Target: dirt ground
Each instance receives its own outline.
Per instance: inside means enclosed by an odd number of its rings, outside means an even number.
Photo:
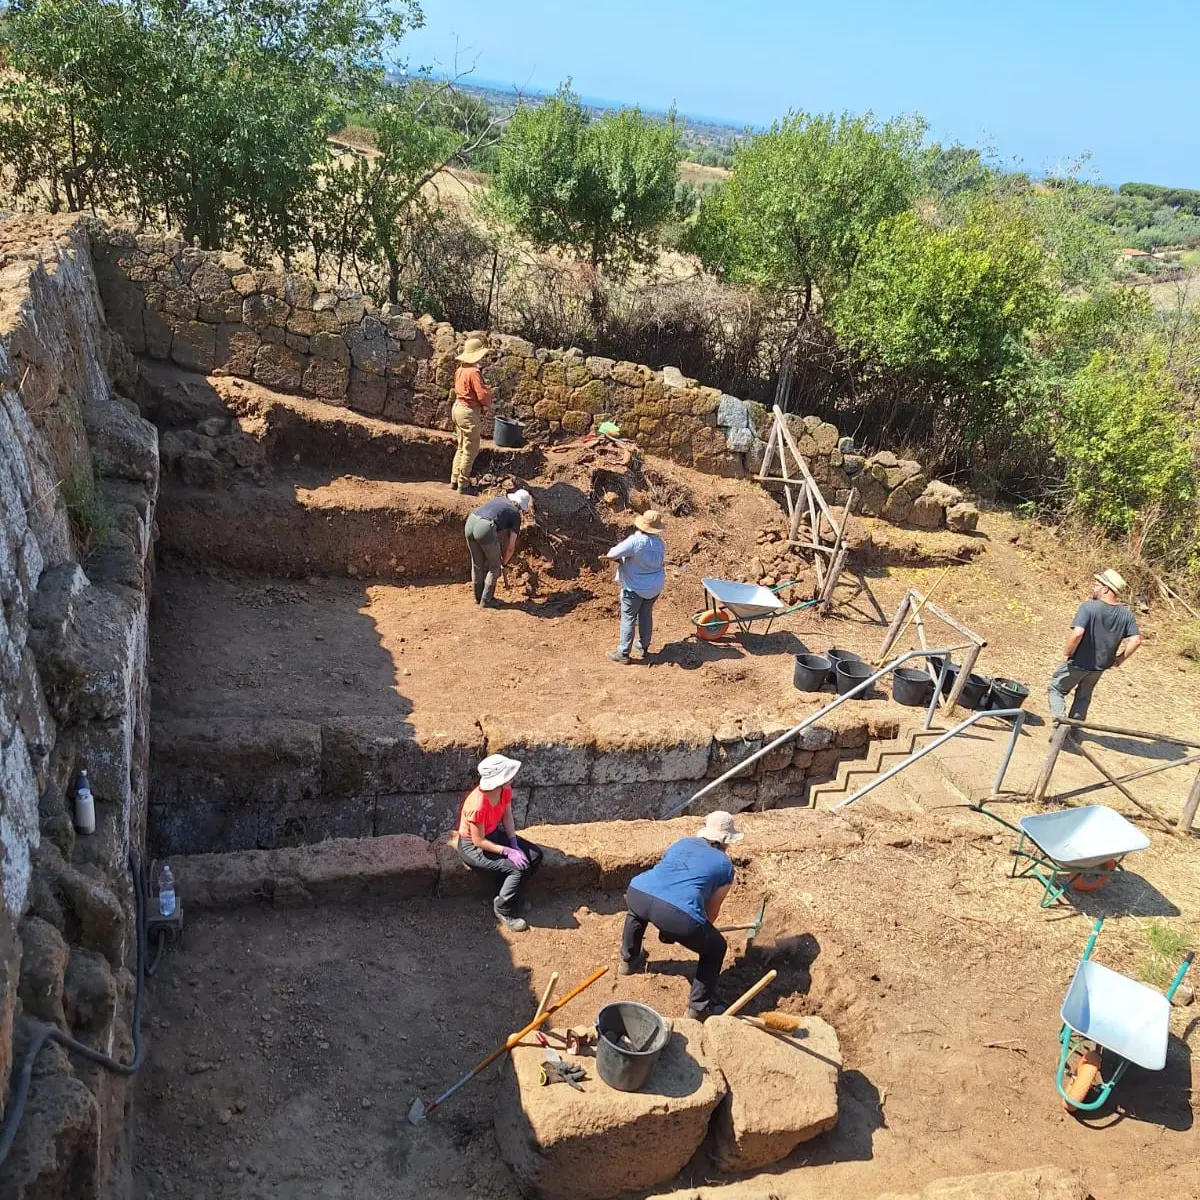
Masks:
[[[491,1138],[496,1069],[452,1099],[419,1130],[404,1116],[413,1097],[436,1095],[526,1020],[553,969],[568,986],[605,963],[614,970],[554,1021],[554,1029],[585,1024],[613,996],[640,999],[669,1016],[683,1013],[692,957],[649,938],[650,972],[623,980],[614,973],[623,913],[618,893],[539,894],[534,888],[528,935],[501,934],[480,901],[428,901],[392,909],[328,909],[197,916],[150,986],[148,1063],[139,1080],[138,1196],[259,1199],[517,1197]],[[1081,1172],[1097,1200],[1158,1200],[1154,1172],[1195,1170],[1195,1083],[1188,1044],[1198,1024],[1194,1008],[1176,1010],[1167,1069],[1159,1075],[1132,1069],[1115,1092],[1116,1108],[1097,1121],[1084,1123],[1066,1115],[1054,1091],[1059,1006],[1087,933],[1089,921],[1068,910],[1044,914],[1026,884],[1006,879],[1006,858],[986,837],[948,836],[941,821],[911,822],[865,807],[853,816],[863,844],[834,853],[770,854],[770,846],[739,845],[744,864],[724,915],[731,920],[752,915],[764,890],[769,896],[767,928],[750,958],[734,934],[721,988],[730,999],[772,965],[780,977],[757,1006],[818,1013],[838,1029],[844,1057],[839,1125],[766,1174],[778,1194],[848,1200],[951,1175],[1056,1163]],[[679,1187],[718,1182],[701,1153],[683,1174]]]
[[[839,645],[874,658],[885,632],[863,596],[851,599],[853,580],[838,590],[842,603],[826,618],[809,609],[782,619],[765,639],[758,631],[706,645],[695,638],[689,617],[703,605],[702,576],[734,577],[743,571],[756,529],[775,520],[773,507],[721,499],[745,494],[726,481],[705,481],[711,494],[697,498],[696,514],[671,521],[667,535],[670,562],[666,592],[655,607],[655,643],[648,663],[624,667],[605,661],[603,652],[617,644],[617,588],[601,557],[620,529],[573,549],[579,560],[555,577],[540,558],[536,591],[518,570],[499,610],[479,610],[467,585],[396,586],[317,577],[304,581],[269,581],[162,572],[156,584],[153,660],[155,716],[270,715],[309,718],[343,712],[404,717],[418,730],[453,731],[490,713],[519,712],[532,726],[545,717],[602,710],[635,718],[645,712],[690,712],[717,725],[732,718],[770,718],[807,711],[814,702],[792,688],[792,655]],[[1078,602],[1090,595],[1091,562],[1076,561],[1042,531],[1002,514],[985,515],[983,554],[953,566],[870,566],[866,577],[889,618],[908,587],[934,589],[934,601],[988,640],[978,670],[1027,682],[1033,688],[1030,710],[1045,716],[1045,687]],[[1181,624],[1168,611],[1137,614],[1147,643],[1128,665],[1103,680],[1093,703],[1092,719],[1171,733],[1191,730],[1200,704],[1200,668],[1177,653]],[[938,553],[947,535],[922,535],[869,521],[873,534],[891,543],[879,556],[910,559]],[[931,617],[926,622],[930,640],[957,636]],[[722,504],[739,519],[721,519]]]

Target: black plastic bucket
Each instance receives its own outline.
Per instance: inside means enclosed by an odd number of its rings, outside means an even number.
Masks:
[[[832,648],[827,651],[825,656],[831,663],[827,678],[828,682],[836,683],[837,679],[836,669],[839,662],[844,661],[863,662],[861,656],[854,652],[844,649]]]
[[[982,708],[992,682],[986,677],[971,673],[964,684],[959,700],[964,707],[976,710]]]
[[[1009,679],[998,677],[992,680],[988,698],[988,707],[996,709],[1021,708],[1028,697],[1031,689],[1026,685]]]
[[[832,664],[829,659],[821,656],[806,653],[796,655],[793,682],[798,690],[809,692],[819,691],[826,684]]]
[[[522,425],[519,421],[503,417],[497,416],[494,422],[493,442],[496,446],[507,448],[520,448],[525,444]]]
[[[898,668],[893,674],[892,696],[898,704],[916,707],[923,707],[928,704],[934,689],[934,680],[930,678],[928,671],[914,668]]]
[[[952,662],[947,664],[942,687],[942,695],[948,695],[952,691],[960,669],[959,665]],[[942,664],[942,659],[933,659],[935,670],[940,673]]]
[[[863,661],[855,659],[843,659],[837,663],[837,675],[836,684],[839,695],[845,695],[876,673],[875,668]],[[866,699],[872,695],[872,689],[868,689],[858,694],[858,698]]]
[[[600,1079],[613,1089],[627,1092],[637,1091],[647,1082],[670,1038],[671,1032],[668,1022],[650,1007],[636,1002],[617,1002],[605,1006],[599,1012],[596,1023],[597,1032],[596,1067]]]

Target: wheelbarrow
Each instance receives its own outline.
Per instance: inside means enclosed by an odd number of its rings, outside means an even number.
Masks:
[[[989,810],[981,803],[971,806],[1019,835],[1018,847],[1014,850],[1010,878],[1033,877],[1041,883],[1044,889],[1040,907],[1049,909],[1063,897],[1069,886],[1085,893],[1108,884],[1116,873],[1123,870],[1122,861],[1127,854],[1147,849],[1150,843],[1146,835],[1117,812],[1105,806],[1087,806],[1025,816],[1015,826]]]
[[[774,620],[817,604],[820,600],[811,600],[788,606],[779,597],[779,593],[798,584],[796,580],[784,582],[771,588],[712,578],[702,578],[705,600],[705,609],[692,615],[691,621],[699,638],[706,641],[716,641],[726,634],[732,622],[743,632],[748,633],[753,622],[766,620],[766,628],[761,635],[764,640],[768,636]]]
[[[1068,1111],[1093,1112],[1101,1108],[1131,1063],[1154,1072],[1165,1067],[1169,1033],[1170,1002],[1192,963],[1194,952],[1188,951],[1165,994],[1091,960],[1091,955],[1104,921],[1101,917],[1095,923],[1061,1009],[1062,1024],[1056,1087]],[[1106,1054],[1109,1061],[1106,1077],[1102,1072]]]

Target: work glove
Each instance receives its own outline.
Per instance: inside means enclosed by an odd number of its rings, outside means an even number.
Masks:
[[[527,869],[529,865],[529,860],[525,852],[518,847],[503,847],[503,854],[519,871],[523,871]]]

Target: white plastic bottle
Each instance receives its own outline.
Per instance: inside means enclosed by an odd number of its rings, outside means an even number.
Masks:
[[[81,770],[75,796],[74,813],[74,824],[77,831],[83,834],[93,834],[96,828],[94,799],[91,790],[86,770]]]
[[[176,908],[176,901],[175,882],[169,865],[164,864],[159,877],[159,908],[161,917],[170,917],[174,915]]]

